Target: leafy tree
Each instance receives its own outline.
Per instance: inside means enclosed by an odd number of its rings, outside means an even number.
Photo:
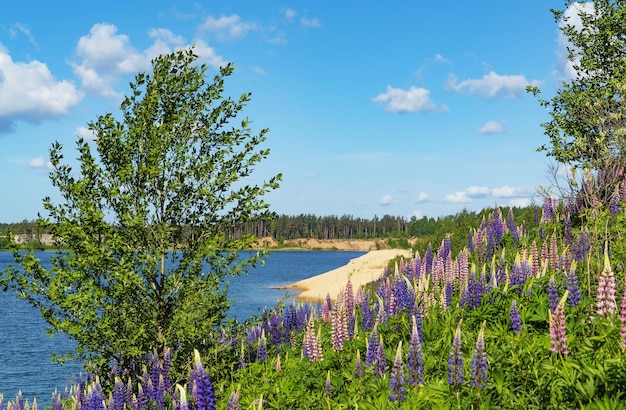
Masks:
[[[227,235],[231,228],[255,218],[270,219],[269,205],[261,199],[264,194],[278,187],[281,175],[277,175],[259,185],[249,185],[245,182],[257,163],[268,156],[269,150],[258,147],[266,138],[267,128],[255,136],[240,112],[250,99],[249,92],[236,99],[224,97],[224,78],[233,73],[233,65],[222,66],[211,82],[206,80],[207,67],[198,63],[192,48],[161,56],[152,61],[152,75],[139,72],[131,86],[131,93],[120,105],[123,121],[118,121],[109,113],[88,124],[95,137],[95,145],[82,139],[77,142],[79,170],[65,163],[61,145],[57,142],[51,146],[50,160],[54,167],[49,177],[64,199],[56,205],[48,196],[43,202],[49,217],[39,217],[39,224],[50,230],[64,250],[54,254],[51,270],[42,265],[33,254],[14,254],[22,269],[9,268],[0,280],[41,311],[53,334],[63,332],[78,344],[76,350],[65,355],[62,360],[76,358],[86,360],[88,367],[104,377],[114,365],[133,373],[140,369],[142,357],[149,351],[163,352],[165,348],[175,351],[173,365],[181,371],[195,346],[210,349],[211,332],[222,322],[229,305],[226,278],[230,275],[245,274],[248,267],[262,262],[263,252],[237,252],[250,247],[253,236],[234,238]]]
[[[527,87],[539,100],[540,104],[549,110],[551,119],[542,124],[550,143],[539,147],[538,151],[546,151],[548,156],[554,157],[557,162],[588,170],[595,170],[605,168],[618,162],[622,163],[626,154],[626,44],[626,1],[597,0],[592,3],[568,0],[565,5],[578,12],[580,23],[564,10],[552,10],[555,20],[568,43],[568,59],[575,74],[568,82],[564,82],[553,98],[548,100],[539,97],[540,90],[536,87]]]

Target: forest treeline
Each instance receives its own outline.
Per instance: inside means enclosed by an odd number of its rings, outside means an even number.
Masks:
[[[236,238],[246,235],[252,235],[258,238],[271,237],[279,241],[304,238],[309,238],[322,240],[359,239],[416,238],[422,242],[431,242],[437,245],[446,235],[457,236],[467,236],[471,229],[480,225],[483,219],[492,212],[494,208],[486,208],[478,212],[465,209],[453,215],[434,217],[413,217],[409,219],[399,216],[385,215],[381,217],[375,216],[370,219],[345,215],[317,216],[313,214],[285,215],[278,215],[271,221],[260,220],[243,223],[230,230],[229,235]],[[36,221],[25,220],[15,223],[0,223],[0,249],[9,243],[4,233],[9,232],[14,235],[30,235],[35,238],[46,233],[37,226]],[[499,208],[504,219],[511,211],[516,221],[521,221],[527,226],[536,223],[541,208],[534,206],[523,207]]]

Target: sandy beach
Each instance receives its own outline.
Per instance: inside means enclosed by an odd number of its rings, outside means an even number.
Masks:
[[[396,249],[386,249],[382,250],[373,250],[360,257],[353,259],[346,265],[322,274],[290,284],[285,289],[301,291],[295,300],[309,302],[317,302],[326,298],[328,293],[332,300],[336,300],[337,296],[345,287],[350,279],[355,293],[359,287],[376,280],[381,277],[389,261],[400,255],[407,259],[411,258],[412,254],[410,250]]]

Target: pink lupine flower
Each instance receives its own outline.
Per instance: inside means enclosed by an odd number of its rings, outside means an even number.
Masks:
[[[619,320],[622,325],[620,329],[619,334],[622,338],[622,347],[626,349],[626,286],[624,289],[624,295],[622,295],[622,303],[620,306]]]
[[[569,353],[567,346],[567,339],[565,321],[565,313],[564,309],[565,303],[568,297],[569,290],[566,290],[553,313],[549,311],[549,322],[550,334],[551,350],[556,353],[560,353],[567,356]]]
[[[616,301],[615,299],[616,287],[614,274],[609,259],[607,250],[605,246],[604,259],[604,268],[600,275],[598,284],[596,300],[597,315],[607,316],[607,315],[616,313]]]
[[[346,309],[343,303],[338,305],[336,305],[336,309],[331,312],[331,331],[332,347],[334,351],[339,351],[343,350],[343,343],[347,340],[348,336],[347,328],[348,326],[346,313]]]

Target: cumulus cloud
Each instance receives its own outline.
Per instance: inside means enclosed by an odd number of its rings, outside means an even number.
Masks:
[[[421,219],[424,216],[422,211],[420,210],[414,210],[413,212],[412,210],[411,216],[417,218],[417,219]]]
[[[44,158],[40,156],[30,160],[28,164],[30,168],[40,168],[44,167],[46,163]]]
[[[420,191],[417,196],[416,200],[414,201],[417,203],[421,203],[430,201],[431,198],[430,197],[426,192]]]
[[[532,203],[531,198],[515,198],[517,199],[512,199],[509,203],[510,206],[523,208],[528,206]]]
[[[494,188],[491,192],[492,196],[496,198],[506,198],[523,197],[532,196],[535,192],[533,188],[527,187],[515,187],[507,185],[498,188]]]
[[[489,121],[483,125],[478,131],[479,134],[500,134],[504,132],[503,122],[493,121]]]
[[[471,203],[474,199],[481,198],[488,196],[490,192],[489,188],[485,186],[469,186],[466,190],[462,191],[457,191],[453,193],[445,195],[445,201],[455,203]]]
[[[79,127],[74,130],[74,133],[77,137],[82,138],[86,141],[95,141],[97,138],[96,134],[91,130],[89,128],[82,126]]]
[[[203,31],[214,33],[218,40],[233,40],[244,37],[251,31],[257,31],[261,28],[255,23],[253,23],[242,21],[241,17],[237,15],[233,15],[229,16],[223,16],[217,19],[211,16],[207,17],[203,24],[199,28]]]
[[[397,203],[397,201],[393,199],[393,197],[391,195],[387,194],[380,198],[379,203],[382,206],[387,206],[392,204]]]
[[[456,192],[449,194],[448,193],[445,197],[445,202],[458,203],[469,203],[473,201],[469,196],[468,196],[466,191],[456,191]]]
[[[115,91],[114,87],[121,78],[127,75],[150,70],[152,60],[162,54],[171,52],[177,49],[188,47],[182,37],[175,35],[170,31],[165,29],[152,29],[149,34],[153,42],[150,47],[142,51],[135,49],[130,43],[129,37],[123,34],[118,34],[116,25],[108,24],[95,24],[87,35],[80,38],[75,51],[81,62],[73,64],[75,74],[81,79],[83,89],[94,94],[108,98],[120,98],[121,94]],[[211,66],[222,66],[227,63],[210,47],[200,40],[196,42],[194,52]]]
[[[566,24],[573,27],[577,30],[581,30],[583,27],[580,14],[592,14],[595,12],[593,2],[588,2],[582,3],[574,2],[564,11],[563,17],[559,23],[559,29],[557,39],[558,48],[557,51],[557,64],[556,71],[563,81],[568,81],[576,77],[578,74],[574,68],[575,62],[568,60],[568,48],[577,50],[568,40],[561,30]]]
[[[387,86],[387,92],[376,96],[372,100],[383,105],[386,111],[394,113],[421,112],[425,112],[437,110],[438,108],[447,111],[447,106],[438,107],[431,99],[429,90],[422,88],[412,87],[408,90]]]
[[[459,81],[457,77],[453,75],[450,76],[446,85],[447,89],[459,93],[475,94],[490,99],[500,95],[504,95],[509,98],[517,98],[525,93],[526,86],[531,85],[539,86],[541,82],[537,80],[528,80],[524,75],[500,75],[492,71],[478,79],[468,79]]]
[[[35,60],[28,62],[14,62],[6,49],[0,43],[0,133],[13,131],[16,121],[22,121],[37,124],[45,120],[56,119],[68,114],[70,108],[80,102],[83,96],[71,82],[65,80],[57,81],[45,64]]]

